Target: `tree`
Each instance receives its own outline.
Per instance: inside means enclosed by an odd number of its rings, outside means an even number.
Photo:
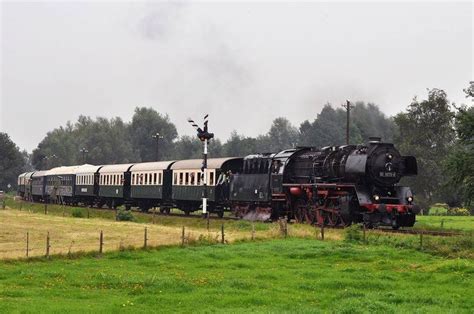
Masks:
[[[24,156],[19,149],[6,133],[0,133],[0,190],[8,191],[8,184],[10,184],[13,190],[17,185],[17,179],[18,175],[25,171],[26,160],[25,160]]]
[[[457,137],[456,142],[445,163],[448,176],[448,185],[452,187],[461,195],[464,205],[474,210],[473,202],[474,198],[474,107],[461,106],[456,114],[455,121],[455,126]],[[466,97],[470,98],[474,98],[474,82],[471,82],[470,88],[465,89]]]
[[[202,157],[203,150],[201,141],[197,137],[185,136],[181,136],[178,141],[174,142],[174,150],[173,159],[177,160],[186,159],[196,159]]]
[[[152,108],[138,108],[137,106],[129,128],[130,132],[133,149],[137,152],[142,161],[153,161],[157,159],[156,153],[158,144],[158,159],[163,160],[172,158],[173,142],[178,136],[175,125],[171,123],[167,115],[162,115]],[[162,137],[157,144],[157,140],[151,137],[157,133]]]
[[[417,158],[418,166],[418,176],[406,179],[407,183],[412,187],[417,195],[417,199],[419,204],[425,207],[437,200],[442,192],[441,188],[444,180],[443,165],[443,161],[449,153],[454,141],[455,135],[453,125],[453,121],[454,115],[450,108],[446,93],[442,90],[436,89],[428,90],[428,99],[419,101],[415,98],[404,113],[399,113],[394,119],[399,131],[394,140],[402,154],[413,155]]]
[[[242,136],[240,135],[234,130],[231,134],[230,138],[226,142],[223,146],[223,155],[228,157],[232,157],[245,156],[250,154],[254,154],[258,151],[257,148],[257,140],[254,138]]]

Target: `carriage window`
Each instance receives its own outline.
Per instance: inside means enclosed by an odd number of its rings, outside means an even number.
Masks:
[[[210,172],[210,178],[209,183],[211,186],[214,185],[214,172]]]
[[[194,173],[190,173],[190,185],[195,185],[195,173],[193,172]]]
[[[161,185],[162,185],[162,175],[161,171],[158,175],[158,184]]]
[[[185,174],[185,185],[188,185],[189,183],[189,174],[187,171]]]
[[[177,185],[177,173],[174,173],[174,185]]]
[[[179,173],[179,185],[182,185],[183,183],[183,173]]]
[[[199,171],[197,174],[197,185],[201,185],[201,174]]]
[[[155,186],[158,182],[157,181],[157,174],[156,171],[153,175],[153,183]]]

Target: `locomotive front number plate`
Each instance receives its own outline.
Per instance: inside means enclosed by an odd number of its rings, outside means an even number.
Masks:
[[[396,173],[394,172],[380,172],[379,175],[381,177],[391,178],[396,177]]]

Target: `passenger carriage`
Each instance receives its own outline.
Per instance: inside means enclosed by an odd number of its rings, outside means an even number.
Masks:
[[[45,193],[47,200],[56,203],[60,203],[73,204],[74,202],[75,173],[75,171],[79,166],[64,166],[60,167],[54,168],[46,172],[46,178]]]
[[[130,197],[133,201],[133,205],[138,206],[143,211],[148,211],[150,208],[160,206],[160,212],[169,212],[172,205],[171,194],[171,190],[172,172],[169,168],[175,161],[163,161],[161,162],[155,162],[139,163],[132,166],[129,171],[131,175]]]
[[[49,171],[37,171],[32,174],[31,179],[31,197],[33,201],[45,201],[46,198],[45,193],[46,179],[46,175]]]
[[[24,197],[25,191],[25,177],[27,173],[26,172],[21,174],[18,177],[17,184],[18,188],[18,192],[17,193],[20,197]]]
[[[36,172],[28,172],[24,174],[22,181],[23,195],[20,195],[26,200],[32,200],[32,175]]]
[[[74,189],[75,199],[79,202],[92,206],[98,201],[99,187],[99,170],[104,166],[84,165],[75,169],[75,191]]]
[[[202,201],[203,193],[203,182],[201,174],[202,163],[202,159],[194,159],[192,160],[184,160],[173,163],[170,168],[173,172],[172,189],[172,198],[176,206],[187,214],[194,211],[199,210]],[[235,173],[242,171],[242,158],[215,158],[208,160],[207,167],[207,185],[208,203],[209,213],[215,212],[222,216],[224,211],[228,208],[229,197],[228,192],[229,176]]]
[[[106,204],[110,208],[115,208],[118,206],[125,204],[129,209],[130,207],[129,198],[130,200],[130,180],[131,182],[130,168],[135,164],[119,164],[115,165],[105,165],[98,170],[99,176],[99,184],[98,193],[99,201],[98,206],[101,207]]]

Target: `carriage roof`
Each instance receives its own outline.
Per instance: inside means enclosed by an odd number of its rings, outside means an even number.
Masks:
[[[203,161],[202,159],[189,159],[191,160],[186,160],[176,161],[171,167],[171,169],[175,170],[188,169],[201,169]],[[243,159],[239,157],[229,157],[227,158],[214,158],[208,159],[207,164],[207,168],[210,169],[220,169],[226,162],[236,160]]]

